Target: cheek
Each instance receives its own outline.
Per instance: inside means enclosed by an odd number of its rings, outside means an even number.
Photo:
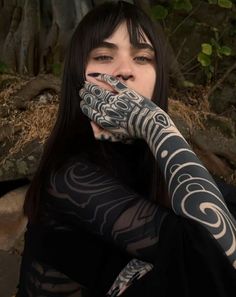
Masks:
[[[149,87],[150,91],[149,98],[152,98],[156,82],[156,73],[154,73],[152,77],[152,79],[150,79],[150,83]]]
[[[146,72],[146,76],[142,75],[142,82],[140,82],[140,87],[139,85],[140,91],[140,93],[147,98],[150,99],[152,98],[155,86],[156,80],[156,74],[155,70],[153,71]]]

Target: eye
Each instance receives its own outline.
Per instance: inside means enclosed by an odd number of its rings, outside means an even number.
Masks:
[[[109,61],[113,59],[111,56],[104,55],[101,55],[94,57],[94,60],[99,61]]]
[[[153,60],[153,58],[145,56],[138,56],[133,59],[139,63],[143,64],[152,62]]]

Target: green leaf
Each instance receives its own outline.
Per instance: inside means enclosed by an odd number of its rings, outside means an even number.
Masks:
[[[219,51],[221,51],[219,52],[226,56],[230,56],[232,53],[232,49],[231,48],[226,46],[222,46]]]
[[[161,20],[166,18],[168,14],[168,11],[164,6],[160,5],[156,5],[152,7],[152,11],[151,12],[152,16],[156,19]]]
[[[201,51],[198,55],[197,59],[203,67],[206,67],[210,65],[211,64],[211,60],[210,57],[202,52]]]
[[[192,82],[187,80],[184,80],[182,83],[183,87],[190,88],[194,87],[196,85]]]
[[[173,8],[177,10],[186,10],[188,12],[192,10],[192,8],[193,8],[190,0],[175,0],[174,3],[174,4]]]
[[[211,4],[217,4],[217,0],[208,0],[208,3]]]
[[[228,0],[218,0],[218,5],[221,7],[230,9],[231,7],[232,9],[232,1]]]
[[[212,55],[212,45],[208,43],[203,43],[202,45],[201,43],[202,52],[207,55],[209,56]]]

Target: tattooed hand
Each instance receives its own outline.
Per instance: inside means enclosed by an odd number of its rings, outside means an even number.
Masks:
[[[101,126],[113,133],[117,133],[125,137],[129,136],[136,137],[140,137],[146,140],[154,156],[165,179],[172,205],[172,208],[176,214],[192,219],[204,226],[217,241],[236,270],[236,221],[229,211],[221,193],[213,179],[174,124],[168,115],[151,101],[132,90],[115,78],[101,73],[98,78],[112,86],[117,93],[115,94],[93,84],[87,83],[80,93],[82,99],[81,108],[86,115]]]
[[[158,107],[150,100],[130,89],[116,78],[106,74],[100,74],[96,78],[107,83],[113,88],[115,92],[108,91],[92,83],[86,82],[84,86],[80,91],[80,95],[83,100],[81,102],[81,108],[84,114],[100,126],[115,135],[116,138],[125,139],[132,137],[137,138],[144,138],[144,127],[146,127],[149,120]]]

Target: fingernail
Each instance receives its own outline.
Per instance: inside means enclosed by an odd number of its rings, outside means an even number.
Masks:
[[[97,77],[102,73],[89,73],[86,75],[93,77]]]

